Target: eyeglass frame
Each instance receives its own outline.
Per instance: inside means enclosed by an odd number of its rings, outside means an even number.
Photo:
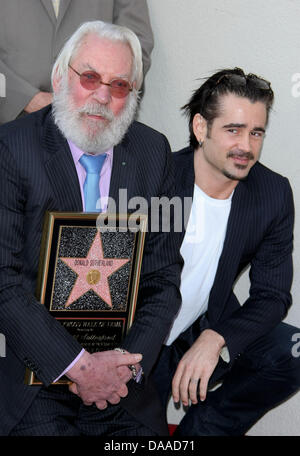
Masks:
[[[121,97],[115,97],[118,98],[124,98],[129,95],[129,93],[133,91],[133,85],[126,79],[119,77],[121,78],[114,78],[108,83],[103,82],[100,74],[97,72],[93,70],[87,70],[81,73],[80,73],[76,70],[69,64],[68,63],[68,67],[72,69],[79,77],[80,78],[84,73],[88,73],[89,72],[94,73],[99,76],[100,81],[99,84],[99,88],[102,84],[103,85],[110,87],[110,90],[113,89],[111,85],[112,82],[118,80],[126,81],[128,84],[129,85],[128,92],[127,94]],[[89,90],[92,91],[97,89],[88,89],[82,85],[82,83],[80,79],[80,83],[82,87],[86,90]]]

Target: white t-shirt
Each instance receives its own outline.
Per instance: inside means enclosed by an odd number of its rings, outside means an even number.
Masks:
[[[232,193],[230,197],[225,200],[215,199],[210,197],[205,193],[195,184],[193,201],[185,235],[180,251],[184,260],[184,264],[181,277],[181,285],[182,305],[174,321],[168,337],[165,344],[169,345],[201,315],[207,311],[209,296],[214,280],[219,260],[223,247],[231,205]]]

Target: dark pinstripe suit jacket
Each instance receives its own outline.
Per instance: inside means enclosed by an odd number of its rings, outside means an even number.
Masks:
[[[7,345],[7,357],[0,360],[0,434],[7,434],[23,415],[40,387],[24,386],[25,366],[29,366],[47,386],[64,370],[80,351],[81,347],[44,308],[34,297],[43,218],[46,211],[83,211],[78,179],[68,144],[52,121],[51,108],[47,107],[41,111],[0,127],[0,333],[5,334]],[[126,408],[159,433],[167,432],[163,414],[150,390],[151,386],[147,380],[180,302],[178,287],[181,267],[175,237],[167,233],[147,233],[146,237],[136,317],[131,330],[124,343],[124,347],[130,351],[144,353],[143,366],[146,380],[143,386],[130,384],[130,394],[122,402]],[[121,144],[115,147],[110,190],[110,196],[118,201],[118,188],[127,188],[128,199],[142,195],[149,203],[152,196],[172,196],[174,191],[173,176],[170,164],[171,154],[165,136],[135,121]]]
[[[224,245],[209,300],[206,325],[223,335],[230,353],[231,362],[246,349],[249,344],[270,330],[283,319],[291,303],[290,289],[292,278],[292,254],[294,209],[292,192],[288,180],[257,162],[251,170],[247,179],[238,183],[234,192]],[[193,150],[189,147],[174,153],[176,193],[182,198],[192,196],[195,180],[193,159],[194,155]],[[249,297],[241,307],[233,291],[233,286],[240,273],[249,263],[251,284]],[[181,336],[191,342],[200,334],[195,333],[196,325]]]

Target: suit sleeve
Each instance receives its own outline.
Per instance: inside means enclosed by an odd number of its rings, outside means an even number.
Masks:
[[[169,331],[171,324],[177,313],[180,305],[181,299],[179,290],[182,261],[179,250],[180,246],[180,233],[175,233],[173,228],[174,220],[171,216],[171,229],[167,233],[162,228],[162,215],[160,212],[160,230],[156,232],[147,232],[146,237],[136,315],[131,329],[123,344],[124,348],[131,352],[138,352],[144,355],[142,363],[145,377],[149,375]],[[166,197],[171,200],[174,195],[174,183],[173,162],[167,141],[165,139],[165,164],[164,171],[161,181],[161,190],[159,198]],[[152,225],[149,217],[148,228]]]
[[[4,75],[5,79],[6,90],[5,97],[0,97],[0,124],[10,121],[18,117],[18,116],[24,109],[24,108],[38,91],[40,90],[34,87],[27,81],[17,74],[10,68],[0,59],[0,73]]]
[[[285,317],[292,302],[290,291],[293,271],[292,259],[293,239],[294,207],[292,191],[286,178],[281,193],[281,205],[267,233],[261,242],[251,262],[250,273],[250,279],[251,283],[249,297],[244,304],[224,321],[221,320],[211,328],[220,333],[225,339],[230,355],[230,361],[234,360],[239,354],[245,351],[250,344],[273,329]],[[236,299],[233,294],[231,299]]]
[[[134,32],[135,32],[139,39],[142,47],[143,59],[143,69],[144,77],[150,67],[151,61],[150,56],[154,45],[153,38],[153,34],[151,26],[148,8],[146,0],[116,0],[114,8],[114,23],[118,25],[129,27]]]
[[[30,187],[5,144],[0,142],[0,332],[5,335],[7,344],[21,362],[35,372],[38,378],[46,385],[50,384],[73,360],[78,354],[82,348],[73,337],[68,334],[64,329],[35,298],[32,291],[25,280],[25,274],[36,274],[30,270],[24,259],[25,242],[28,230],[33,228],[29,221],[32,216],[26,206],[27,198]],[[39,233],[36,231],[34,239],[39,242]]]

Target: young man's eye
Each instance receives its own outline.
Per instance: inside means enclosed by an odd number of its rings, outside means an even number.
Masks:
[[[259,131],[254,131],[250,134],[252,134],[252,136],[259,138],[263,138],[264,134],[263,132]]]

